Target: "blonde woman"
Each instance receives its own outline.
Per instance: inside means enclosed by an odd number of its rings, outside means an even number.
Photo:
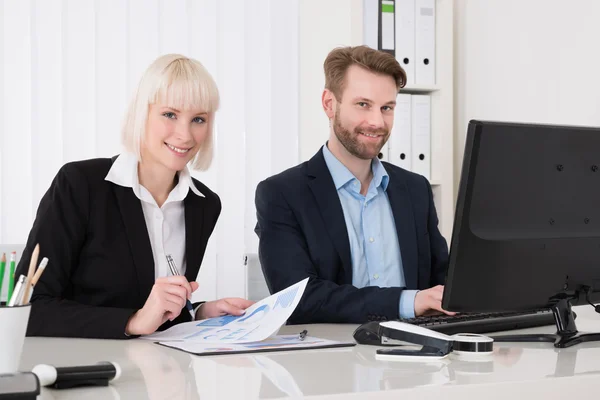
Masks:
[[[210,166],[213,152],[213,122],[219,103],[219,93],[213,78],[198,61],[179,55],[165,55],[154,61],[143,75],[130,104],[122,132],[124,152],[114,158],[101,158],[68,163],[61,168],[42,200],[22,258],[15,275],[25,274],[34,245],[39,242],[42,255],[51,260],[33,292],[28,335],[99,338],[125,338],[152,333],[182,322],[228,314],[241,315],[253,302],[238,298],[230,298],[193,305],[191,314],[185,305],[199,285],[195,281],[210,237],[221,211],[220,198],[206,186],[191,177],[188,167],[203,170]],[[166,255],[171,256],[181,275],[173,275],[167,263]]]

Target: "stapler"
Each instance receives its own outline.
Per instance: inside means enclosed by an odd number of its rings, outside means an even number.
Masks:
[[[380,349],[376,350],[376,359],[400,359],[404,360],[413,359],[421,361],[442,359],[453,353],[460,355],[470,355],[483,356],[493,354],[493,339],[484,335],[474,334],[457,334],[451,336],[422,327],[398,321],[380,322],[378,331],[382,344],[388,344],[393,341],[415,345],[421,345],[421,349],[416,349],[397,347]]]

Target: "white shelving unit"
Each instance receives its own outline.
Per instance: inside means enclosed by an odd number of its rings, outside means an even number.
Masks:
[[[400,93],[421,94],[427,94],[431,96],[431,182],[436,208],[440,222],[439,227],[449,246],[454,218],[455,198],[454,193],[455,187],[454,183],[453,136],[453,101],[454,97],[453,84],[453,0],[436,0],[436,76],[435,85],[409,85],[402,89]],[[363,9],[361,0],[353,0],[352,5],[353,21],[362,21],[362,15]],[[353,31],[353,44],[362,44],[362,24]]]
[[[431,149],[432,169],[431,182],[436,184],[433,188],[434,197],[440,222],[440,229],[449,246],[454,222],[455,200],[454,163],[454,86],[453,32],[454,10],[453,0],[436,0],[436,89],[430,92],[432,100],[431,117],[432,134]]]
[[[321,94],[324,86],[323,63],[328,52],[337,46],[358,45],[363,44],[363,0],[302,0],[300,4],[300,19],[299,23],[300,35],[299,73],[300,91],[300,134],[299,138],[300,160],[308,160],[328,138],[328,123],[320,102]],[[404,88],[401,92],[415,94],[431,94],[431,100],[431,182],[435,202],[440,222],[439,227],[449,245],[451,236],[454,216],[455,196],[453,151],[453,103],[454,99],[453,76],[453,25],[454,11],[453,0],[436,0],[436,85],[414,85]]]

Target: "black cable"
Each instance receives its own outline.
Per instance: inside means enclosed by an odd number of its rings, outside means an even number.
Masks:
[[[595,305],[591,302],[590,297],[590,293],[592,292],[592,288],[590,287],[588,287],[586,291],[586,300],[594,309],[597,313],[600,313],[600,305]]]

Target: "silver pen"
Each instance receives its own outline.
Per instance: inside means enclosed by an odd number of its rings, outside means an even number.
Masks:
[[[171,255],[167,253],[166,257],[168,265],[172,275],[175,276],[181,275],[180,274],[177,268]]]
[[[167,263],[168,265],[172,275],[175,276],[179,276],[181,275],[178,270],[172,257],[170,254],[166,254]],[[192,317],[192,321],[195,320],[195,314],[192,303],[189,299],[186,299],[186,307],[190,313],[191,317]]]

